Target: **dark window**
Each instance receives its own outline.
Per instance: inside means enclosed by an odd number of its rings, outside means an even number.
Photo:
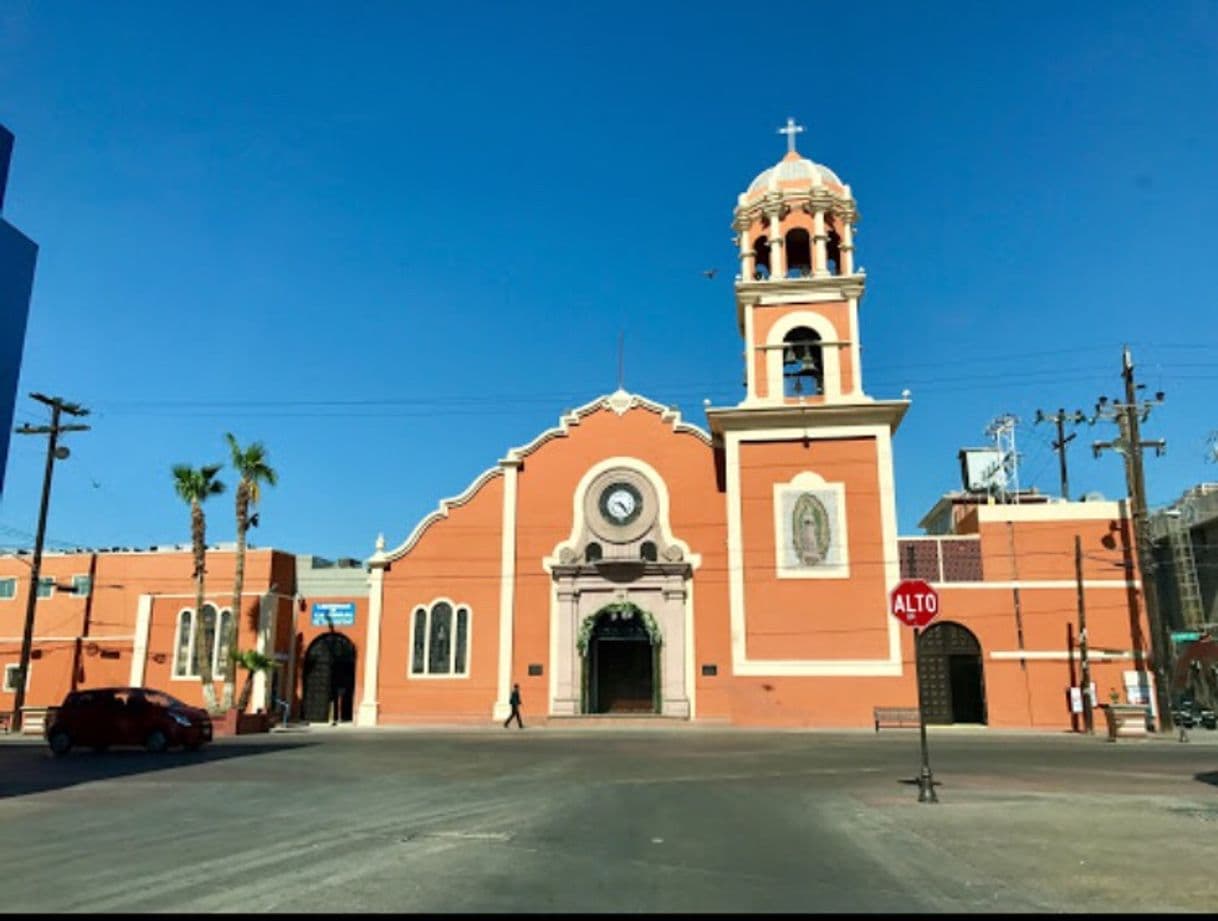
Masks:
[[[541,676],[543,673],[543,666],[540,664],[530,664],[528,667],[528,676]]]
[[[642,560],[653,562],[657,560],[657,548],[655,543],[651,541],[644,541],[640,548],[640,556]]]
[[[585,558],[587,562],[595,562],[602,559],[602,548],[600,544],[594,542],[588,544],[585,550]]]
[[[425,666],[426,631],[426,611],[422,608],[415,610],[415,619],[413,641],[412,672],[416,674],[423,674]]]
[[[191,611],[183,611],[180,616],[175,659],[174,674],[179,677],[184,677],[194,673],[193,664],[190,659],[190,653],[192,622],[193,616]]]
[[[468,623],[468,611],[462,607],[457,612],[454,660],[454,673],[459,674],[464,674],[466,669],[466,658]]]
[[[447,602],[438,602],[433,606],[430,616],[430,637],[428,663],[428,672],[432,674],[448,674],[450,670],[450,659],[452,647],[452,623],[453,613],[452,608]]]
[[[703,664],[701,668],[701,672],[703,676],[717,676],[717,664]]]

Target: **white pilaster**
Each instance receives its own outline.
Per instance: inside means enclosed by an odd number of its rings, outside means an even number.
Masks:
[[[853,275],[853,227],[848,219],[843,219],[839,249],[840,249],[840,275]]]
[[[814,278],[827,277],[830,275],[827,260],[827,236],[824,210],[817,208],[813,213],[813,252],[812,257]]]
[[[383,541],[379,541],[377,553],[370,562],[369,616],[366,637],[366,649],[363,679],[363,687],[356,722],[361,727],[377,726],[379,709],[377,695],[383,602],[383,583],[386,562],[383,558]]]
[[[749,229],[747,226],[740,230],[739,237],[741,280],[748,282],[754,281],[755,269],[755,254],[752,248],[752,242]]]
[[[152,606],[153,595],[143,594],[138,597],[132,659],[129,684],[133,687],[143,687],[146,666]]]
[[[785,243],[781,230],[779,212],[776,208],[769,213],[770,239],[770,279],[779,279],[786,277],[787,263],[785,249]]]
[[[517,488],[519,461],[501,461],[504,475],[504,484],[501,538],[501,571],[499,617],[499,643],[497,697],[492,714],[494,719],[505,719],[510,712],[509,698],[510,694],[514,627],[514,603],[516,536]]]
[[[274,644],[273,640],[277,617],[278,595],[266,592],[259,597],[259,616],[256,649],[261,654],[272,658],[274,652]],[[255,674],[251,701],[255,710],[262,708],[269,711],[267,671],[260,671]]]

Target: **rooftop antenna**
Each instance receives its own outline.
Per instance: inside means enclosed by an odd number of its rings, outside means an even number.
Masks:
[[[1008,500],[1008,483],[1013,485],[1014,503],[1019,504],[1018,454],[1016,448],[1016,427],[1019,423],[1018,417],[1008,413],[996,417],[986,428],[986,434],[994,439],[996,450],[999,456],[998,467],[1005,475],[1000,481],[1003,502]]]

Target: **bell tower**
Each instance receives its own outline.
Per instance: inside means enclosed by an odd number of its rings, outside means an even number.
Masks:
[[[745,405],[823,404],[863,400],[857,310],[866,279],[854,261],[854,228],[859,216],[850,188],[830,169],[804,157],[796,150],[795,135],[805,130],[790,119],[779,132],[787,136],[787,153],[777,164],[758,175],[738,198],[733,223],[739,247],[740,272],[735,283],[738,325],[745,342]]]
[[[790,118],[779,132],[787,137],[787,152],[779,162],[759,174],[738,197],[732,218],[739,248],[740,271],[734,285],[738,327],[744,341],[745,396],[736,406],[706,409],[716,448],[722,452],[728,538],[728,579],[733,671],[737,677],[791,678],[783,695],[837,693],[801,682],[816,677],[834,680],[852,677],[897,677],[902,675],[900,626],[887,615],[887,593],[899,580],[891,439],[909,402],[876,400],[864,392],[860,354],[859,306],[866,276],[855,264],[854,229],[859,213],[850,187],[832,170],[799,154],[794,140],[804,130]]]

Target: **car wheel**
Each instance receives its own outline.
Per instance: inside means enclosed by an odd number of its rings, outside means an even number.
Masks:
[[[165,733],[158,729],[154,729],[147,736],[145,742],[145,747],[148,751],[158,753],[165,752],[168,748],[169,740]]]
[[[57,756],[62,756],[67,754],[70,750],[72,746],[72,741],[70,736],[65,730],[59,729],[51,732],[48,741],[52,752]]]

